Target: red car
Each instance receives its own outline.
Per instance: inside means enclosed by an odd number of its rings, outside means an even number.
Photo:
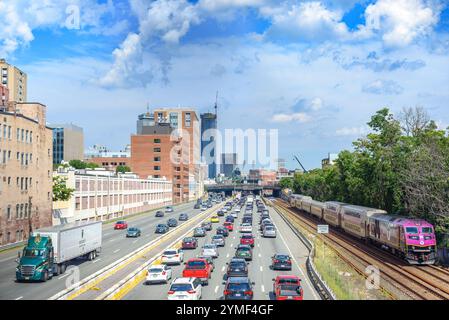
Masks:
[[[182,277],[189,278],[191,277],[200,279],[204,285],[208,285],[208,281],[211,277],[212,267],[209,263],[207,259],[195,258],[191,259],[190,259],[185,263],[185,267],[182,274]]]
[[[251,234],[245,234],[241,236],[240,240],[240,244],[245,245],[251,245],[249,246],[254,247],[255,240],[253,235]]]
[[[292,275],[281,275],[272,280],[274,281],[273,288],[273,292],[275,296],[276,300],[303,300],[303,290],[301,284],[301,280],[299,277]]]
[[[232,232],[233,230],[233,223],[229,222],[224,222],[223,226],[228,229],[229,232]]]
[[[126,221],[117,221],[115,224],[114,229],[116,230],[123,229],[127,229],[128,227],[128,225]]]
[[[182,244],[182,249],[196,249],[198,245],[198,242],[196,238],[192,237],[187,237],[183,239]]]

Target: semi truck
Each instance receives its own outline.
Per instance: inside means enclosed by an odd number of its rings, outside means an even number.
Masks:
[[[25,281],[46,281],[57,275],[64,273],[71,260],[78,258],[84,258],[90,260],[94,260],[101,251],[102,239],[102,222],[75,222],[71,223],[39,229],[31,233],[27,243],[22,252],[18,254],[16,273],[16,278],[18,282]]]

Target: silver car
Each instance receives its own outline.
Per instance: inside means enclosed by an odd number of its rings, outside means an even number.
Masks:
[[[217,258],[219,255],[217,245],[213,244],[205,244],[202,248],[201,255],[204,256],[209,256],[215,258]]]
[[[224,247],[225,245],[225,239],[223,235],[214,235],[211,242],[219,247]]]
[[[276,238],[276,230],[274,226],[266,226],[263,230],[263,237],[269,238],[268,237],[272,238]]]

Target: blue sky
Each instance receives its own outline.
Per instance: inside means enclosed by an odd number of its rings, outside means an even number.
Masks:
[[[290,168],[297,167],[292,155],[299,154],[307,168],[319,167],[322,157],[351,147],[351,142],[367,133],[366,123],[375,111],[387,105],[396,115],[405,107],[422,105],[443,129],[449,125],[449,10],[447,0],[323,0],[319,1],[293,0],[278,1],[268,0],[87,0],[1,0],[0,17],[4,26],[0,30],[0,55],[29,74],[29,99],[48,105],[48,122],[72,122],[85,128],[85,145],[102,144],[114,149],[120,149],[130,141],[130,134],[134,132],[136,116],[149,106],[195,106],[199,112],[212,110],[216,89],[220,92],[219,128],[275,128],[279,130],[280,156],[286,159]]]

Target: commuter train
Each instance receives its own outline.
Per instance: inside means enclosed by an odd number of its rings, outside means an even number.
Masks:
[[[353,236],[360,239],[377,245],[404,259],[411,264],[434,264],[437,256],[436,240],[433,226],[424,220],[392,215],[383,210],[348,204],[334,201],[322,202],[317,201],[308,196],[293,194],[284,190],[281,196],[284,200],[288,201],[290,205],[310,214],[336,228],[340,229]]]

